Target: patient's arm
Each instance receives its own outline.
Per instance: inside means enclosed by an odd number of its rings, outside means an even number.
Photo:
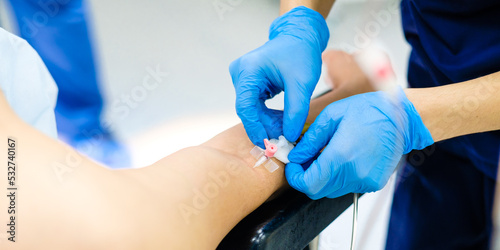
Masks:
[[[1,93],[0,98],[0,152],[4,153],[3,168],[0,172],[0,186],[4,194],[0,198],[0,249],[135,249],[154,248],[177,249],[183,248],[196,249],[213,249],[233,226],[261,204],[280,188],[286,186],[283,163],[277,172],[271,173],[261,167],[253,169],[255,161],[248,152],[254,147],[248,139],[242,126],[238,125],[225,131],[202,145],[181,150],[148,167],[128,170],[108,170],[79,155],[73,150],[45,136],[20,120],[12,111]],[[7,138],[13,138],[16,142],[16,187],[15,214],[8,214],[9,199],[7,194]],[[333,91],[312,102],[309,123],[327,105],[345,94]],[[5,234],[10,215],[16,217],[16,243],[6,240],[10,235]]]
[[[5,194],[7,187],[7,138],[14,138],[16,142],[16,183],[19,188],[16,195],[16,243],[10,243],[4,234],[0,242],[0,249],[32,249],[36,248],[65,249],[74,249],[79,247],[83,249],[143,249],[147,247],[213,249],[227,232],[242,218],[262,203],[276,190],[285,183],[282,169],[272,174],[261,168],[252,169],[253,160],[247,156],[252,146],[247,139],[241,126],[233,127],[201,146],[184,149],[167,157],[151,166],[142,169],[113,171],[104,168],[78,155],[71,149],[43,135],[19,120],[6,104],[3,94],[0,99],[0,110],[2,117],[0,124],[0,152],[4,153],[4,167],[0,174],[0,186]],[[0,208],[1,233],[6,232],[9,214],[7,214],[8,198],[3,194],[0,199]],[[197,192],[207,193],[202,198]]]

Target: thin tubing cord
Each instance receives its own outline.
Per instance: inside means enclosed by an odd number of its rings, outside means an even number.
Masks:
[[[350,249],[353,250],[354,250],[356,237],[357,220],[358,214],[358,199],[359,195],[358,193],[354,193],[353,196],[353,220],[352,229],[351,244]]]
[[[359,194],[357,193],[353,193],[353,221],[352,230],[351,243],[350,250],[354,250],[356,237],[357,222],[358,210],[358,202]],[[372,4],[365,4],[364,7],[368,9],[368,8],[372,9],[377,6],[375,5],[377,4],[370,3]],[[368,21],[368,18],[365,18],[365,23],[369,22]],[[398,0],[391,0],[395,2]],[[382,3],[379,4],[382,5]]]

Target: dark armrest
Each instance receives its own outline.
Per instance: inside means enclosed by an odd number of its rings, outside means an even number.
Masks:
[[[219,245],[217,249],[266,249],[270,250],[283,249],[303,249],[324,229],[353,203],[353,194],[349,194],[335,199],[322,199],[315,201],[311,200],[307,196],[292,189],[289,189],[281,194],[275,199],[265,203],[245,218],[231,230]]]

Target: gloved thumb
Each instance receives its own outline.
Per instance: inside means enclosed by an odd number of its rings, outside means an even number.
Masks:
[[[305,172],[301,165],[299,164],[294,163],[290,162],[285,167],[285,175],[288,182],[290,186],[300,192],[304,193],[307,191],[307,187],[305,182],[304,181],[304,174]]]

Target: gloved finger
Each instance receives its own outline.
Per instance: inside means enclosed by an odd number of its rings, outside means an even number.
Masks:
[[[307,93],[307,91],[301,85],[297,84],[292,84],[293,87],[286,87],[285,91],[284,100],[284,114],[283,121],[284,135],[287,140],[294,142],[298,139],[301,134],[304,125],[309,111],[309,107],[310,103],[311,93]]]
[[[317,200],[327,196],[330,186],[328,185],[330,181],[331,175],[331,168],[327,165],[320,165],[316,159],[305,172],[299,164],[293,163],[288,163],[285,169],[286,178],[290,186],[299,191],[305,194],[310,198],[314,200]]]
[[[324,189],[328,183],[329,177],[330,175],[328,166],[320,165],[316,159],[304,173],[303,180],[307,188],[304,192],[311,199],[315,200],[325,197],[320,194],[320,191]]]
[[[325,147],[332,137],[337,128],[339,121],[334,119],[330,117],[330,113],[326,110],[332,107],[328,106],[325,110],[323,110],[304,135],[299,143],[292,150],[288,156],[288,158],[291,162],[300,163],[300,164],[304,163],[319,153],[320,150]]]
[[[236,101],[236,111],[241,120],[248,135],[251,141],[256,145],[262,148],[265,148],[263,140],[267,138],[267,134],[265,129],[259,118],[260,102],[264,101],[259,99],[259,90],[248,85],[238,86]]]
[[[342,151],[337,148],[342,145],[340,142],[341,138],[334,136],[330,142],[320,155],[304,173],[304,181],[309,189],[307,194],[310,198],[315,200],[325,197],[331,193],[349,186],[350,183],[346,182],[351,178],[347,178],[350,174],[346,168],[336,163],[341,162],[342,156],[337,153]]]
[[[283,111],[271,109],[267,108],[264,104],[261,105],[260,120],[264,127],[267,133],[268,138],[272,138],[276,139],[281,135],[283,135]]]
[[[305,170],[307,170],[312,164],[319,156],[319,154],[317,154],[317,155],[313,157],[309,160],[304,163],[299,164],[303,166],[301,167]]]
[[[325,190],[331,179],[334,174],[331,166],[331,162],[327,153],[323,152],[318,158],[317,160],[314,160],[307,170],[304,171],[301,165],[292,162],[288,163],[285,169],[285,175],[288,182],[291,186],[297,190],[302,192],[307,195],[312,199],[316,200],[322,198],[328,194],[326,193],[322,194],[320,192]]]
[[[315,161],[311,159],[311,160],[302,165],[290,162],[285,167],[285,175],[288,182],[290,186],[291,186],[298,191],[302,192],[302,193],[306,192],[307,188],[306,184],[303,177],[305,170],[307,170],[311,165]]]
[[[286,164],[285,169],[285,175],[288,182],[290,186],[300,192],[304,193],[307,191],[307,187],[304,181],[304,170],[300,164],[298,164],[290,162],[291,163]]]

